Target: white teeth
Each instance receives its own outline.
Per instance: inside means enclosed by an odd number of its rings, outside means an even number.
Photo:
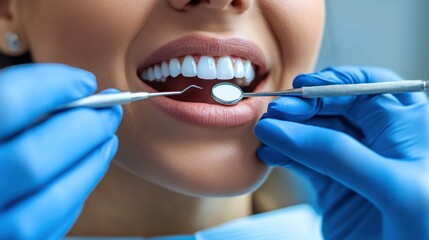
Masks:
[[[161,66],[162,70],[162,74],[164,78],[166,78],[170,75],[169,66],[167,63],[168,62],[163,61],[162,64],[162,68]]]
[[[171,77],[175,78],[176,77],[181,74],[181,66],[179,60],[176,58],[174,58],[170,60],[169,65],[169,70]]]
[[[193,57],[188,55],[184,58],[184,60],[182,66],[182,75],[185,77],[196,77],[197,75],[197,68],[196,63]]]
[[[144,80],[148,80],[148,71],[146,70],[144,70],[142,74],[142,79]]]
[[[254,79],[255,75],[253,67],[250,61],[246,61],[244,64],[245,72],[244,76],[246,83],[251,83]]]
[[[227,80],[235,78],[234,77],[234,70],[232,61],[230,57],[220,57],[217,64],[217,79],[223,80]]]
[[[199,60],[197,72],[198,72],[198,78],[203,79],[209,80],[216,79],[217,76],[216,65],[215,61],[213,57],[202,56]]]
[[[235,72],[234,77],[237,78],[243,78],[244,76],[245,71],[244,70],[244,65],[242,60],[241,59],[237,59],[237,60],[234,65],[234,74]]]
[[[175,78],[181,74],[185,77],[197,77],[201,79],[208,80],[218,79],[221,80],[229,80],[236,79],[237,83],[241,85],[250,85],[255,78],[255,69],[250,61],[228,56],[221,57],[216,61],[214,57],[208,56],[201,56],[197,64],[193,56],[188,55],[184,57],[182,64],[180,62],[178,58],[174,58],[168,61],[164,61],[161,63],[148,68],[143,71],[141,77],[144,80],[161,82],[165,82],[168,77],[172,77]]]
[[[148,70],[148,80],[150,81],[154,81],[155,79],[154,71],[153,68],[150,67]]]
[[[156,80],[160,80],[162,77],[162,73],[161,69],[157,64],[154,69],[154,73]]]

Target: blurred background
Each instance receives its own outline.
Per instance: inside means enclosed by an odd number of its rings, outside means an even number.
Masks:
[[[407,79],[420,79],[429,80],[429,0],[326,0],[327,11],[326,28],[324,40],[317,68],[319,70],[325,67],[335,65],[351,65],[380,66],[392,69]]]

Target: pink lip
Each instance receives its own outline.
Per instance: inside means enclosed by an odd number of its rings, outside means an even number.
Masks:
[[[228,56],[234,56],[243,58],[250,61],[260,67],[261,72],[266,72],[266,61],[263,53],[259,46],[251,41],[239,37],[227,38],[222,39],[199,35],[192,35],[183,37],[168,43],[153,53],[142,65],[142,69],[154,64],[177,57],[181,57],[187,55],[206,55],[215,57]]]
[[[213,104],[177,101],[166,97],[159,97],[150,99],[155,105],[175,119],[193,124],[218,127],[232,127],[254,122],[259,118],[261,107],[264,102],[262,98],[252,98],[246,99],[234,106],[225,106]],[[153,54],[141,65],[140,69],[169,59],[186,55],[230,56],[240,57],[249,60],[260,67],[261,72],[265,72],[266,68],[264,55],[258,46],[254,43],[248,40],[241,38],[233,38],[221,39],[198,35],[184,37],[171,42],[162,47]],[[143,89],[150,92],[157,92],[155,90],[140,80]],[[263,89],[269,77],[266,78],[257,87],[255,91]]]

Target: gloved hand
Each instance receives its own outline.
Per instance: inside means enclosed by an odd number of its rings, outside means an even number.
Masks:
[[[28,64],[8,68],[0,71],[0,239],[58,239],[65,235],[78,216],[87,197],[104,174],[117,148],[118,141],[115,133],[123,112],[120,107],[97,110],[86,108],[73,109],[56,113],[47,118],[45,117],[61,105],[91,94],[96,90],[95,76],[89,72],[59,64]]]
[[[323,233],[326,239],[429,239],[429,107],[427,98],[424,93],[402,93],[371,96],[355,96],[315,99],[305,99],[294,97],[282,97],[272,102],[263,118],[257,125],[255,130],[257,137],[266,145],[257,150],[259,158],[270,165],[288,166],[306,175],[311,181],[318,195],[318,202],[323,218]],[[321,72],[298,76],[294,81],[294,88],[303,86],[335,84],[361,83],[400,80],[398,76],[387,70],[375,68],[340,67],[327,69]]]

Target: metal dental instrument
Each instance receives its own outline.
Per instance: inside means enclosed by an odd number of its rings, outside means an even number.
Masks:
[[[428,81],[420,80],[404,80],[402,81],[383,82],[373,83],[349,84],[328,85],[318,86],[310,86],[282,91],[264,92],[256,92],[244,93],[240,87],[234,84],[227,82],[217,84],[212,88],[211,93],[214,100],[221,104],[228,105],[233,105],[239,103],[243,98],[250,97],[277,96],[300,96],[306,98],[312,98],[333,97],[342,96],[365,95],[391,93],[412,92],[427,91],[429,85]]]
[[[100,94],[94,95],[74,101],[63,106],[58,109],[63,110],[71,108],[80,107],[100,108],[109,107],[114,105],[125,104],[129,103],[143,100],[154,97],[163,96],[167,96],[178,95],[182,94],[191,88],[203,89],[201,86],[191,85],[181,91],[148,93],[150,92],[134,92],[136,93],[128,92],[124,92],[105,94]]]

